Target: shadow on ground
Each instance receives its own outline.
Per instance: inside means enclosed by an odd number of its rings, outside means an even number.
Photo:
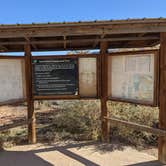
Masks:
[[[21,151],[17,152],[19,151],[2,151],[4,152],[0,152],[0,162],[2,165],[3,166],[53,166],[53,165],[46,161],[42,159],[33,153],[33,151],[25,152]]]
[[[41,158],[36,154],[40,153],[45,152],[57,151],[66,156],[77,161],[81,164],[85,165],[86,166],[98,166],[100,165],[94,162],[96,161],[90,161],[90,160],[75,153],[69,150],[70,148],[74,148],[78,149],[83,147],[85,148],[91,145],[93,145],[93,151],[100,151],[101,153],[105,153],[105,151],[113,151],[118,149],[119,150],[123,150],[123,145],[119,144],[110,144],[108,147],[108,144],[103,144],[96,142],[90,142],[86,143],[68,143],[64,145],[58,143],[50,146],[51,147],[34,150],[25,151],[1,151],[0,154],[0,165],[7,166],[53,166],[52,164],[45,160]],[[157,161],[148,161],[150,162],[139,163],[133,164],[133,166],[163,166]],[[130,166],[132,166],[131,165],[127,165]]]
[[[140,163],[129,165],[125,165],[128,166],[165,166],[158,161],[159,160],[155,160],[153,161],[152,161]]]
[[[67,144],[69,145],[61,146],[56,146],[56,145],[53,147],[43,149],[26,151],[27,152],[21,151],[1,151],[0,154],[0,163],[4,166],[30,166],[28,165],[35,166],[53,166],[52,164],[44,160],[36,155],[38,153],[54,151],[57,151],[87,166],[100,166],[94,162],[87,159],[83,157],[68,150],[68,148],[71,148],[76,147],[80,148],[85,145],[86,146],[91,144],[80,144],[76,145],[72,144]]]

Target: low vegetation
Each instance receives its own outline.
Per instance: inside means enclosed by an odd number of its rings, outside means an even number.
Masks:
[[[109,102],[108,105],[110,116],[118,118],[123,120],[145,125],[153,127],[158,127],[158,117],[159,111],[157,107],[150,107],[137,105],[124,103],[113,102]],[[139,131],[128,128],[121,126],[117,126],[119,127],[114,126],[111,130],[111,135],[113,138],[117,138],[121,140],[125,141],[136,146],[155,145],[157,145],[157,136],[143,131]]]
[[[37,136],[39,141],[51,142],[62,139],[87,140],[100,140],[101,136],[101,132],[100,125],[101,127],[100,112],[100,102],[97,100],[86,100],[82,101],[59,101],[55,102],[47,101],[41,102],[36,104],[36,109],[42,109],[44,112],[36,113],[37,119]],[[108,108],[110,117],[115,117],[121,119],[146,125],[156,127],[158,126],[158,108],[155,108],[143,106],[114,102],[108,102]],[[150,145],[155,146],[157,143],[157,138],[155,135],[141,131],[138,131],[123,127],[124,126],[111,126],[110,131],[110,140],[115,139],[129,143],[136,146],[141,146]],[[27,127],[18,127],[20,128],[13,129],[6,132],[0,133],[1,142],[5,142],[5,144],[9,145],[14,143],[18,143],[25,142],[27,135]],[[47,110],[46,112],[43,110]]]

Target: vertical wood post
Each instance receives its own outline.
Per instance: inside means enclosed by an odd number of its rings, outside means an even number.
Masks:
[[[27,99],[28,115],[28,139],[29,143],[36,143],[36,126],[34,108],[34,102],[32,92],[32,65],[31,56],[32,58],[31,52],[31,48],[29,44],[27,44],[24,46],[25,56],[25,61],[26,77],[26,87]]]
[[[108,43],[106,42],[101,42],[100,45],[100,53],[101,69],[101,93],[100,97],[101,101],[101,122],[102,120],[101,124],[102,140],[104,142],[108,142],[109,140],[109,135],[108,120],[104,119],[105,115],[106,117],[108,113],[107,110],[107,91],[108,93],[107,87],[108,81],[107,77],[108,79],[107,73],[108,75],[107,68],[108,68],[107,65],[107,57],[106,52],[107,54]]]
[[[159,64],[160,70],[159,74],[160,76],[160,86],[159,95],[160,93],[159,102],[159,122],[160,128],[166,130],[166,33],[161,33],[160,36],[160,54],[159,58],[160,66]],[[159,161],[160,161],[165,164],[166,164],[166,136],[162,136],[164,137],[159,137],[158,154]]]

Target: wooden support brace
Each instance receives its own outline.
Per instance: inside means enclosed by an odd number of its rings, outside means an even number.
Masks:
[[[31,48],[29,44],[26,44],[24,48],[25,50],[25,61],[26,77],[26,85],[27,99],[28,115],[28,121],[31,120],[31,123],[28,124],[28,139],[29,143],[36,143],[36,124],[35,120],[34,105],[34,101],[32,95],[32,70],[31,53]]]

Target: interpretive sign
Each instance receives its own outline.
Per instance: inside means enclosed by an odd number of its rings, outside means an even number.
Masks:
[[[144,54],[124,55],[120,55],[110,56],[108,60],[108,81],[109,79],[108,88],[108,95],[112,98],[142,102],[146,102],[152,104],[153,104],[154,100],[154,85],[155,81],[154,60],[154,54],[152,53],[146,54],[148,53]]]
[[[26,98],[25,97],[25,77],[24,60],[22,59],[0,59],[0,102],[4,102],[12,100],[17,100]]]
[[[53,59],[33,59],[33,85],[34,95],[38,96],[57,95],[77,95],[78,93],[78,67],[77,63],[78,63],[76,58],[57,58]]]
[[[97,95],[97,65],[97,61],[95,57],[87,57],[89,58],[82,57],[84,58],[79,58],[79,93],[81,97],[96,97]]]

